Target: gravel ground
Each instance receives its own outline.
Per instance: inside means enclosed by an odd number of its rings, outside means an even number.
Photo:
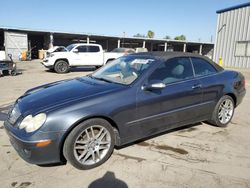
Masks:
[[[43,84],[59,80],[86,75],[95,69],[90,68],[76,69],[69,73],[61,75],[48,71],[37,61],[18,63],[18,68],[24,73],[15,77],[7,76],[0,78],[0,149],[0,177],[1,187],[16,187],[20,188],[33,187],[91,187],[157,187],[224,187],[228,188],[245,187],[250,187],[250,113],[249,109],[250,105],[250,93],[247,94],[242,104],[236,109],[234,117],[231,124],[226,128],[218,128],[201,123],[194,126],[190,126],[164,134],[160,136],[116,150],[109,160],[100,167],[86,171],[80,171],[67,164],[67,165],[44,167],[28,164],[19,157],[10,144],[7,136],[3,128],[3,122],[6,117],[8,106],[13,102],[28,89]],[[246,89],[250,90],[250,70],[241,70],[245,76],[247,81]]]

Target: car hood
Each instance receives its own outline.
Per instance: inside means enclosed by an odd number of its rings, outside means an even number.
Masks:
[[[55,56],[53,57],[58,57],[56,56],[61,57],[66,56],[70,54],[72,52],[67,51],[64,51],[60,52],[53,52],[51,53]]]
[[[67,49],[63,46],[55,46],[51,48],[46,51],[50,53],[54,52],[59,48],[64,48],[67,52]]]
[[[37,87],[27,91],[24,95],[20,97],[17,101],[20,112],[25,116],[29,114],[34,114],[47,111],[47,110],[62,106],[66,104],[79,102],[80,101],[88,99],[86,98],[97,96],[111,92],[125,87],[121,85],[98,80],[88,77],[83,77],[74,79],[61,81],[48,84]]]

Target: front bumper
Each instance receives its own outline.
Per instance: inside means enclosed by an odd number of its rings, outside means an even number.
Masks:
[[[53,69],[54,68],[54,64],[53,63],[52,64],[50,60],[45,58],[41,63],[43,65],[47,68],[49,69]]]
[[[49,164],[61,162],[62,159],[61,154],[61,147],[60,145],[64,132],[42,132],[38,131],[33,134],[34,135],[28,134],[24,135],[20,130],[14,127],[7,121],[5,121],[4,124],[5,130],[9,137],[11,143],[14,148],[22,159],[29,163],[41,165],[44,164]],[[42,147],[38,147],[37,144],[38,143],[46,140],[51,140],[51,143],[49,145]]]
[[[243,99],[246,94],[246,89],[242,89],[242,90],[238,92],[236,96],[237,96],[236,99],[237,97],[237,102],[236,106],[237,106],[242,103]]]

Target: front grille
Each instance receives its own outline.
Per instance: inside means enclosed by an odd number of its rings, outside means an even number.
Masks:
[[[18,105],[17,104],[12,108],[10,109],[9,113],[8,120],[11,124],[15,124],[18,119],[21,115]]]

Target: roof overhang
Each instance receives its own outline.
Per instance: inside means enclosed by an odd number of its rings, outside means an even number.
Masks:
[[[249,2],[247,3],[246,3],[238,5],[223,9],[216,11],[217,14],[223,13],[229,11],[237,9],[242,8],[249,6],[250,6],[250,2]]]

